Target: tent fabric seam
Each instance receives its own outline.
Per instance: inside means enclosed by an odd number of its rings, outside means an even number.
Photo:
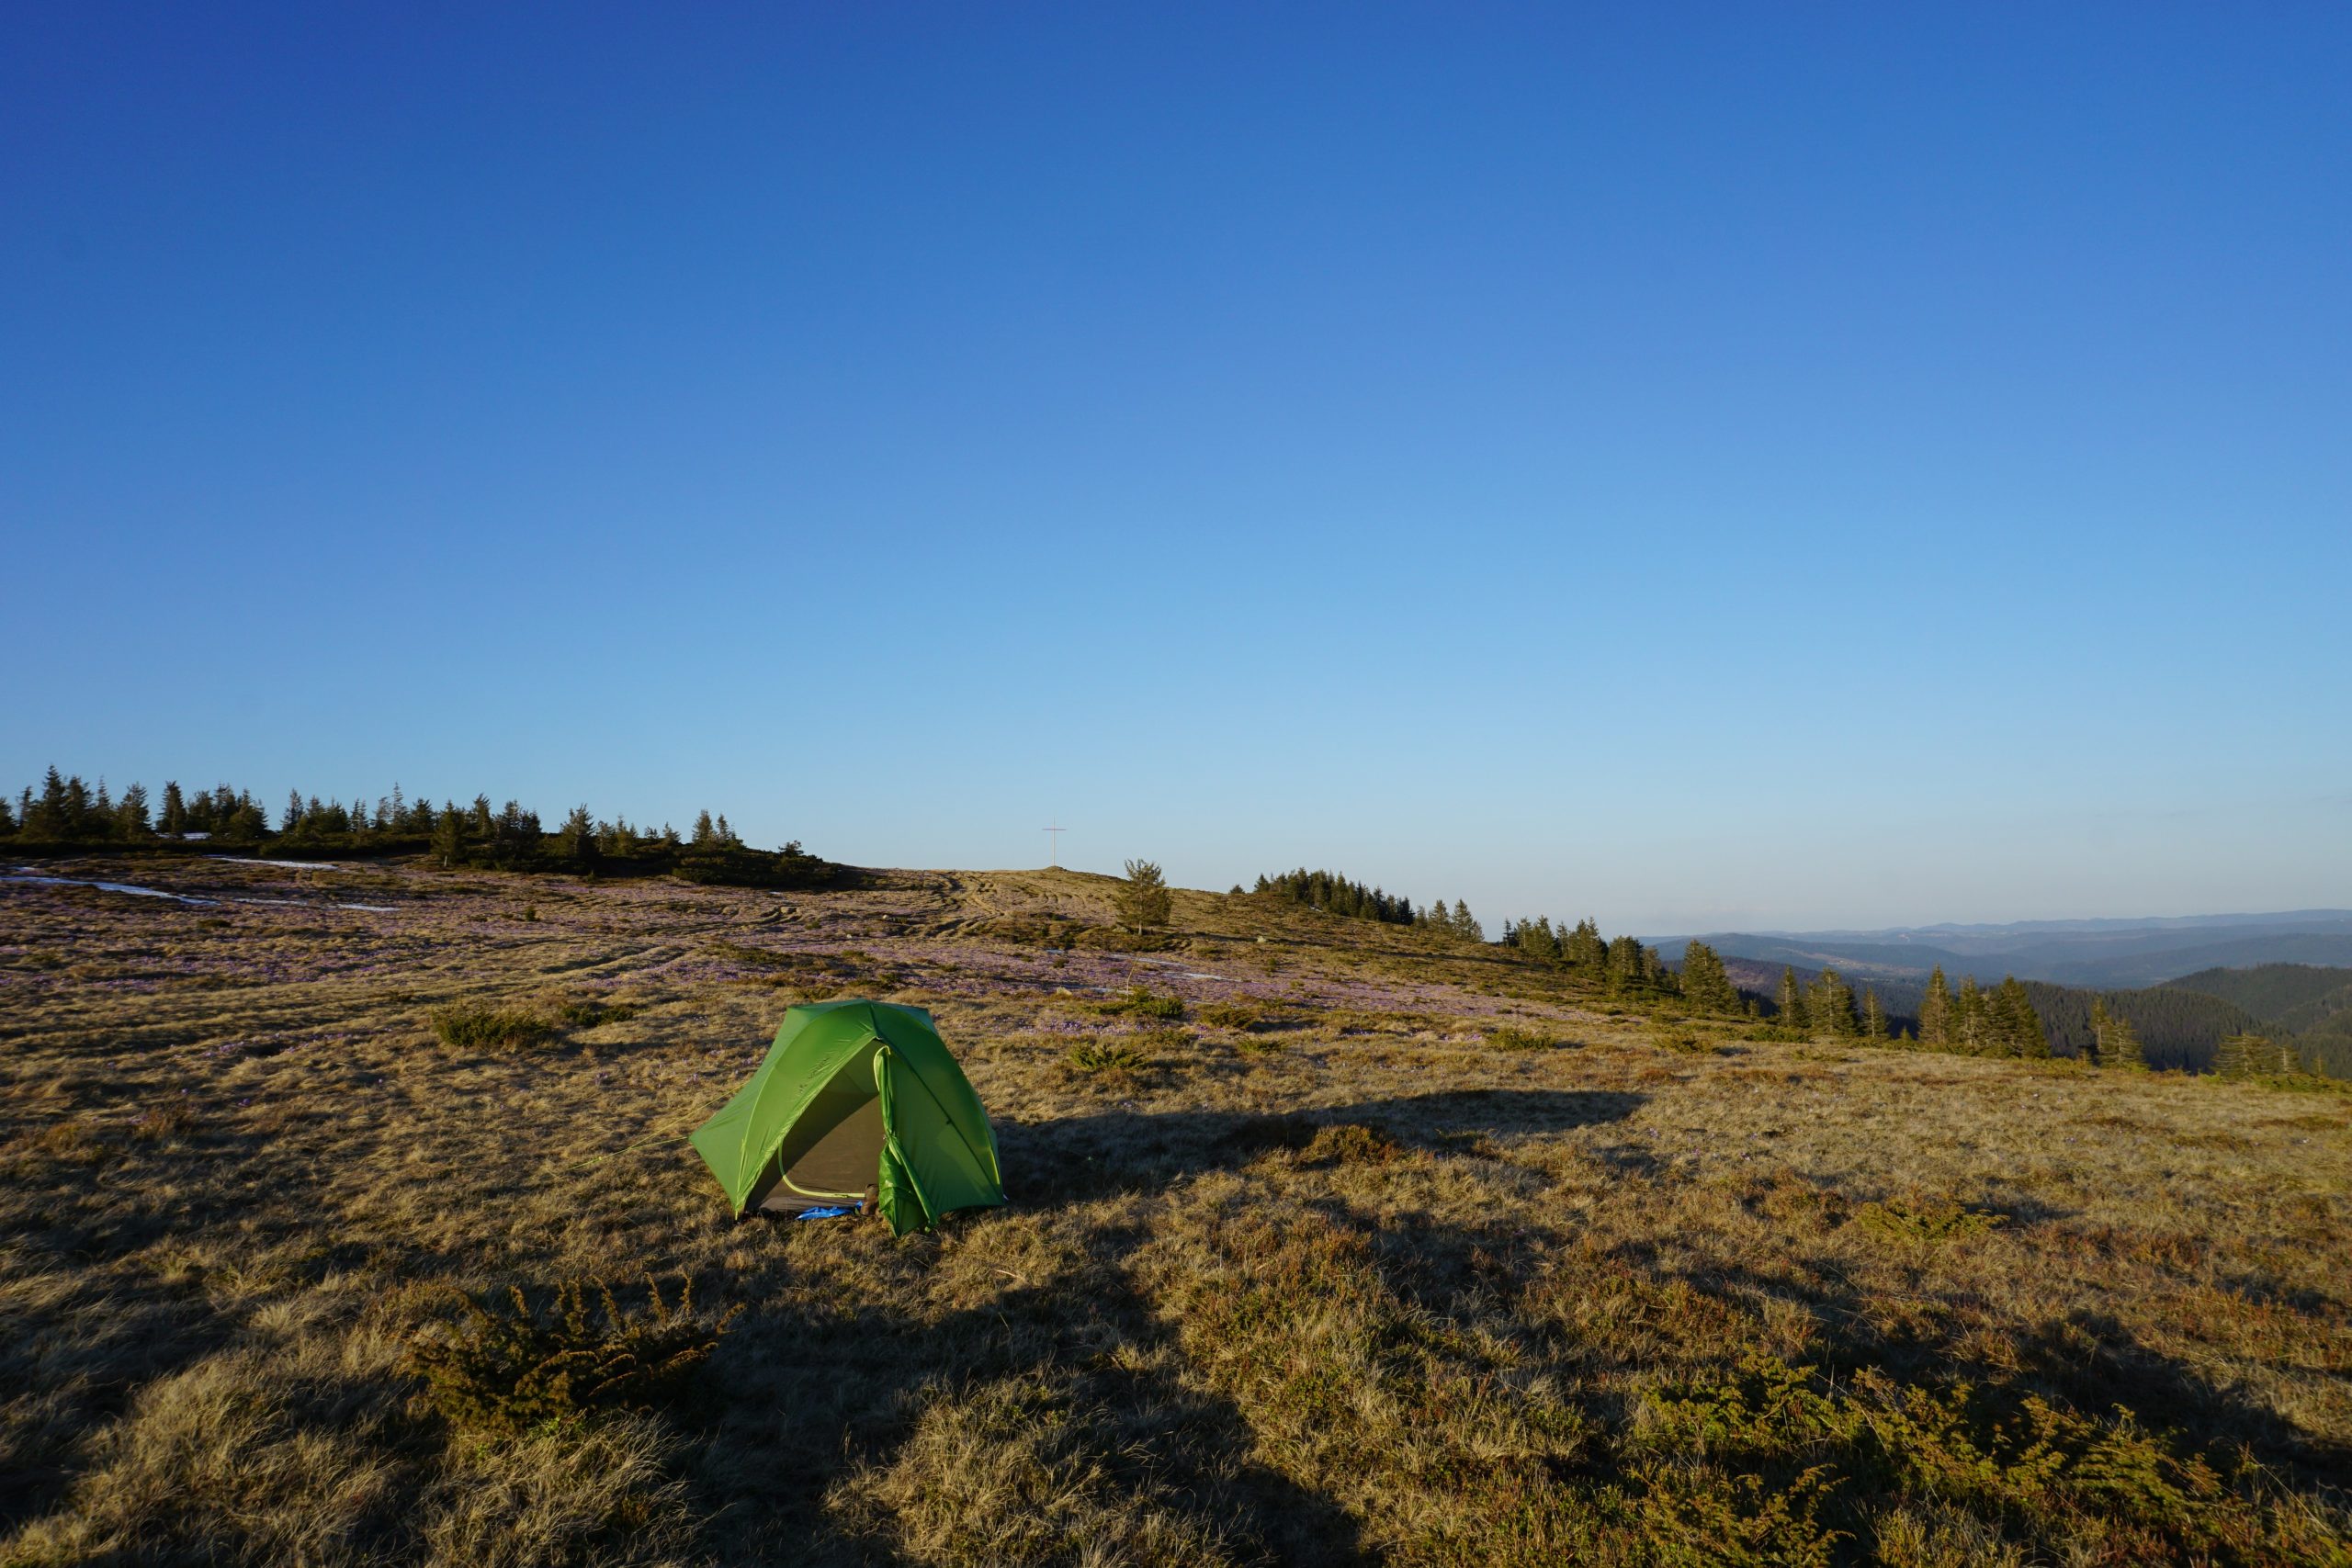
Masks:
[[[974,1160],[993,1170],[996,1161],[992,1158],[984,1159],[972,1146],[952,1112],[922,1077],[903,1056],[894,1051],[890,1053],[895,1062],[907,1068],[908,1074],[921,1086],[948,1128]],[[893,1142],[896,1138],[895,1127],[885,1129]],[[885,1049],[889,1050],[888,1043],[884,1041]]]

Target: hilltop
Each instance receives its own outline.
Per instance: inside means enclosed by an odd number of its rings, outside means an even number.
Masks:
[[[0,887],[0,1159],[6,1162],[0,1559],[371,1562],[2338,1562],[2352,1449],[2352,1302],[2339,1265],[2352,1208],[2352,1100],[2332,1091],[1815,1041],[1429,926],[1341,917],[1272,897],[1176,891],[1168,925],[1138,936],[1113,923],[1114,881],[1076,872],[861,871],[802,889],[508,872],[401,856],[320,865],[64,856]],[[900,1240],[857,1222],[734,1224],[682,1137],[739,1083],[793,1001],[850,993],[930,1009],[995,1121],[1012,1204]],[[520,1336],[512,1292],[540,1315],[564,1280],[602,1279],[635,1337],[616,1336],[590,1288],[577,1352],[610,1368],[662,1346],[691,1375],[619,1381],[609,1401],[516,1382],[484,1350],[453,1393],[419,1376],[418,1346],[475,1332]]]

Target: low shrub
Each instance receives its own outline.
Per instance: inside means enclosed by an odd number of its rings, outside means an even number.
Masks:
[[[1119,996],[1097,1005],[1102,1012],[1144,1020],[1180,1021],[1186,1016],[1185,1004],[1180,997],[1155,994],[1143,986],[1138,985]]]
[[[486,1434],[507,1435],[573,1425],[601,1411],[651,1408],[675,1396],[691,1372],[712,1353],[741,1308],[709,1320],[694,1313],[691,1282],[682,1281],[676,1304],[666,1302],[657,1282],[648,1275],[650,1303],[633,1314],[622,1307],[605,1281],[566,1280],[543,1305],[533,1305],[520,1286],[510,1287],[503,1303],[463,1297],[458,1321],[428,1326],[410,1344],[403,1368],[424,1382],[423,1400],[456,1427]]]
[[[1570,1043],[1552,1035],[1510,1025],[1502,1025],[1489,1030],[1487,1034],[1487,1043],[1498,1049],[1518,1051],[1556,1049]]]
[[[497,1007],[487,1003],[460,1002],[433,1010],[429,1019],[435,1033],[446,1045],[464,1049],[495,1048],[511,1051],[544,1042],[556,1032],[555,1025],[544,1016],[526,1009]]]
[[[1148,1055],[1128,1040],[1114,1039],[1107,1041],[1082,1041],[1071,1046],[1065,1057],[1065,1066],[1073,1070],[1086,1075],[1126,1071],[1148,1066]]]
[[[1653,1022],[1649,1032],[1650,1043],[1657,1047],[1685,1054],[1703,1054],[1713,1050],[1712,1043],[1701,1030],[1685,1021]]]
[[[1856,1211],[1855,1219],[1864,1229],[1886,1240],[1905,1245],[1929,1247],[1986,1235],[2007,1220],[2006,1215],[1971,1209],[1954,1200],[1932,1198],[1897,1199],[1865,1203]]]
[[[567,1027],[589,1028],[606,1023],[623,1021],[635,1017],[639,1010],[633,1004],[613,1002],[597,999],[582,999],[565,1003],[557,1010],[556,1018]]]
[[[1388,1163],[1401,1156],[1405,1151],[1400,1144],[1385,1131],[1360,1123],[1350,1122],[1329,1125],[1318,1131],[1306,1147],[1303,1157],[1309,1163],[1338,1165],[1375,1165]]]
[[[2065,1548],[2049,1559],[2085,1562],[2315,1562],[2339,1561],[2327,1521],[2287,1502],[2255,1466],[2199,1451],[2183,1433],[2152,1431],[2121,1405],[2102,1416],[2067,1408],[2018,1389],[1900,1382],[1868,1366],[1842,1382],[1758,1352],[1731,1371],[1658,1389],[1642,1401],[1635,1420],[1634,1474],[1647,1486],[1639,1513],[1658,1562],[1825,1562],[1841,1535],[1815,1515],[1837,1514],[1844,1524],[1868,1528],[1889,1517],[1879,1510],[1892,1497],[1959,1508]]]

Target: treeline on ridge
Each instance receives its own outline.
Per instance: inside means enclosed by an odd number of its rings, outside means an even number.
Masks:
[[[1541,918],[1528,922],[1505,922],[1499,944],[1516,953],[1564,969],[1612,998],[1677,998],[1692,1010],[1730,1013],[1750,1009],[1747,999],[1730,979],[1720,959],[1702,943],[1691,943],[1679,975],[1664,962],[1657,949],[1629,935],[1604,938],[1589,917],[1573,926]],[[1333,915],[1412,927],[1466,941],[1485,942],[1485,930],[1463,901],[1437,899],[1417,908],[1410,900],[1336,873],[1303,868],[1258,879],[1250,896],[1284,900]]]
[[[1251,894],[1289,901],[1337,916],[1406,926],[1419,926],[1471,940],[1484,940],[1484,930],[1463,901],[1455,900],[1450,908],[1442,897],[1417,909],[1410,899],[1331,872],[1301,868],[1272,876],[1259,875]]]
[[[157,851],[214,846],[251,851],[263,857],[427,855],[439,865],[622,875],[666,874],[707,884],[806,888],[840,883],[848,870],[806,852],[796,840],[772,852],[746,846],[722,816],[702,811],[689,833],[632,826],[624,817],[596,818],[583,803],[549,831],[537,813],[512,800],[495,808],[485,794],[466,804],[407,798],[399,784],[372,803],[290,793],[275,823],[254,793],[223,784],[209,791],[187,791],[171,780],[155,797],[135,782],[116,796],[102,779],[95,786],[51,767],[39,791],[26,787],[13,803],[0,796],[0,839],[24,851]]]
[[[1628,934],[1603,939],[1596,921],[1588,916],[1573,926],[1541,917],[1532,921],[1505,923],[1502,944],[1527,955],[1594,980],[1604,993],[1617,997],[1642,994],[1679,998],[1694,1009],[1712,1011],[1749,1010],[1747,998],[1731,981],[1719,956],[1702,942],[1690,942],[1679,976],[1656,948]]]

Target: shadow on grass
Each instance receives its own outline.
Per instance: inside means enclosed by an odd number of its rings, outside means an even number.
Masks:
[[[724,1556],[791,1540],[810,1559],[869,1562],[882,1548],[870,1539],[847,1537],[828,1496],[862,1464],[888,1472],[915,1441],[926,1409],[961,1426],[989,1388],[1019,1387],[1058,1405],[1050,1426],[1069,1431],[1087,1461],[1104,1465],[1113,1488],[1218,1533],[1245,1557],[1349,1568],[1366,1561],[1359,1522],[1337,1503],[1248,1458],[1257,1439],[1247,1416],[1234,1402],[1178,1376],[1170,1321],[1136,1287],[1127,1259],[1148,1238],[1136,1226],[1111,1226],[1089,1235],[1086,1262],[1052,1284],[1016,1289],[976,1309],[918,1324],[869,1306],[830,1312],[801,1305],[756,1306],[739,1323],[710,1370],[728,1393],[716,1409],[699,1469],[712,1549]],[[1032,1174],[1012,1194],[1016,1207],[1057,1209],[1122,1192],[1151,1192],[1201,1172],[1238,1167],[1272,1148],[1303,1147],[1326,1125],[1372,1124],[1404,1146],[1454,1153],[1476,1138],[1548,1132],[1623,1119],[1642,1103],[1639,1095],[1508,1089],[1440,1092],[1325,1107],[1283,1117],[1226,1111],[1103,1111],[999,1128],[1006,1168]],[[919,1271],[929,1241],[909,1247],[875,1239],[876,1265]]]
[[[903,1461],[923,1466],[925,1502],[959,1504],[991,1529],[1006,1511],[1055,1503],[1037,1528],[1067,1538],[1043,1560],[1067,1561],[1089,1528],[1058,1459],[1101,1472],[1090,1494],[1111,1504],[1139,1501],[1222,1539],[1245,1559],[1356,1568],[1366,1562],[1358,1524],[1339,1504],[1246,1457],[1257,1438],[1238,1404],[1180,1380],[1168,1348],[1174,1330],[1130,1280],[1127,1259],[1148,1238],[1135,1226],[1112,1226],[1090,1235],[1087,1261],[1064,1279],[1013,1290],[978,1308],[917,1323],[875,1309],[837,1314],[757,1306],[739,1322],[709,1370],[724,1394],[712,1404],[695,1476],[705,1544],[722,1562],[779,1553],[808,1562],[899,1561],[888,1545],[843,1517],[840,1486],[876,1485],[885,1513],[895,1513],[889,1472]],[[965,1457],[943,1460],[920,1434],[928,1414],[970,1437]],[[1011,1427],[990,1391],[1024,1413]]]
[[[1308,1109],[1282,1115],[1216,1111],[1153,1111],[1115,1110],[1029,1123],[1007,1122],[998,1128],[1005,1169],[1027,1174],[1009,1194],[1016,1205],[1058,1207],[1121,1192],[1148,1190],[1204,1171],[1238,1168],[1273,1147],[1303,1147],[1321,1127],[1351,1122],[1371,1125],[1407,1147],[1452,1154],[1480,1138],[1550,1133],[1624,1120],[1645,1101],[1640,1094],[1539,1089],[1480,1089],[1437,1092]]]

